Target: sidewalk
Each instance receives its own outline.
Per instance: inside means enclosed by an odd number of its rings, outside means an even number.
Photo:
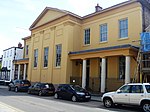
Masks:
[[[99,95],[92,94],[91,96],[91,100],[94,101],[102,102],[101,101],[101,97],[103,96]]]
[[[1,102],[0,103],[0,112],[25,112],[23,111],[18,109],[10,106]]]

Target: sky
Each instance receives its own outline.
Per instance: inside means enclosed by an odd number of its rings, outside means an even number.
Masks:
[[[89,14],[95,12],[95,7],[97,4],[97,3],[104,9],[122,2],[126,1],[128,0],[0,0],[0,58],[3,53],[3,50],[15,46],[16,48],[18,44],[20,41],[23,45],[23,40],[21,39],[28,36],[32,33],[29,30],[29,28],[36,19],[41,13],[44,9],[46,7],[51,7],[66,10],[76,14],[80,16],[84,16]]]

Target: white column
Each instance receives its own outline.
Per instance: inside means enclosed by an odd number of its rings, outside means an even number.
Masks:
[[[105,88],[106,74],[106,59],[104,58],[102,58],[102,63],[101,76],[101,93],[104,93],[105,92]]]
[[[24,73],[23,78],[25,81],[26,77],[26,64],[24,64]]]
[[[126,60],[125,71],[125,83],[130,83],[130,56],[126,56]]]
[[[20,79],[20,63],[18,66],[18,79]]]
[[[82,88],[85,88],[86,86],[86,60],[83,60],[82,75]]]
[[[16,64],[12,65],[12,74],[9,75],[11,75],[11,79],[14,80],[15,70],[16,65],[14,65]]]

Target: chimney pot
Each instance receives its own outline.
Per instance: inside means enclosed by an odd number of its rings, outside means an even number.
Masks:
[[[97,2],[97,6],[95,6],[95,12],[98,12],[102,10],[102,6],[101,8]]]

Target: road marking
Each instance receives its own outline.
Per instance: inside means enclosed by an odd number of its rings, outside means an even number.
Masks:
[[[0,112],[25,112],[21,110],[11,106],[4,103],[0,102]]]

